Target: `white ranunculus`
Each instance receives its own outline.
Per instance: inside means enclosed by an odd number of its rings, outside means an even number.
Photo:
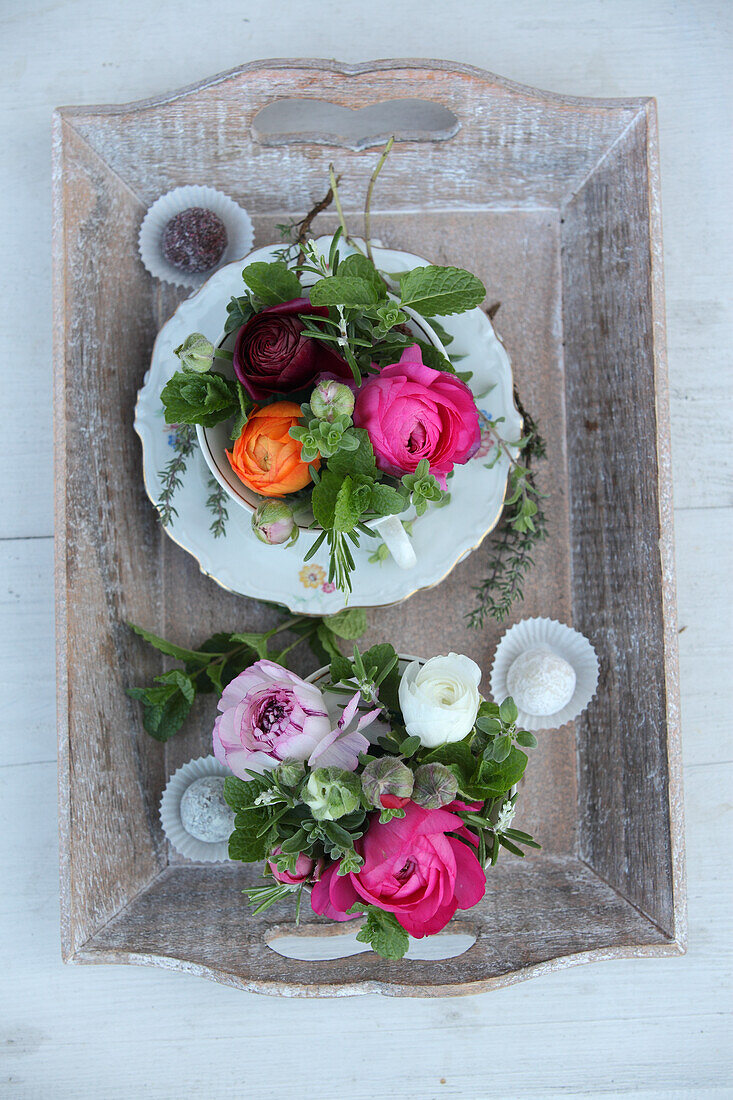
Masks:
[[[418,736],[423,745],[432,748],[446,743],[459,741],[466,737],[474,726],[480,702],[479,685],[481,678],[481,671],[476,663],[464,655],[450,652],[448,656],[434,657],[421,666],[418,660],[410,663],[403,674],[399,689],[399,700],[408,736]]]

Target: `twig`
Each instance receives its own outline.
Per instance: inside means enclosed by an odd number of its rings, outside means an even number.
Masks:
[[[299,249],[299,263],[304,263],[306,259],[304,249],[305,243],[312,224],[316,217],[330,206],[334,199],[334,190],[330,186],[328,191],[324,198],[311,209],[300,223],[297,223],[298,233],[295,242]]]
[[[394,143],[394,135],[388,141],[378,163],[372,173],[369,182],[366,196],[364,217],[365,227],[365,235],[366,253],[369,260],[373,262],[371,243],[371,199],[375,183],[380,172]]]

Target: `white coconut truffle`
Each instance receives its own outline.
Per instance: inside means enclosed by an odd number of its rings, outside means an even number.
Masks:
[[[576,685],[576,673],[573,666],[546,646],[539,646],[522,652],[513,662],[508,671],[506,681],[508,691],[520,709],[533,716],[551,716],[564,708],[572,698]]]
[[[180,816],[183,827],[190,835],[203,842],[214,843],[226,840],[233,831],[235,814],[226,802],[224,796],[224,784],[225,780],[224,776],[209,775],[197,779],[185,790],[180,803]]]

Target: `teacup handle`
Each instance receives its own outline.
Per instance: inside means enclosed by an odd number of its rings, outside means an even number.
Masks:
[[[417,559],[412,543],[397,515],[390,515],[374,521],[370,525],[381,537],[398,566],[403,569],[409,569],[415,566]]]

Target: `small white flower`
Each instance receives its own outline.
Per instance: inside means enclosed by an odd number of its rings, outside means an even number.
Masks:
[[[510,827],[515,815],[515,806],[511,801],[507,800],[502,806],[499,812],[495,827],[495,833],[503,833]]]
[[[271,805],[281,800],[281,796],[277,791],[270,789],[262,792],[254,801],[254,805],[258,806],[263,805]]]
[[[466,656],[450,652],[448,656],[441,656],[430,659],[422,666],[416,661],[409,664],[402,676],[399,691],[399,700],[408,735],[418,737],[424,746],[432,747],[464,739],[474,726],[480,702],[479,685],[482,672],[475,662]]]

